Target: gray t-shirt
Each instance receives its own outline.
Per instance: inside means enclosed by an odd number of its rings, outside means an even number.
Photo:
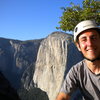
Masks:
[[[100,100],[100,74],[97,74],[97,75],[91,72],[88,68],[85,62],[85,60],[83,60],[71,68],[67,75],[65,80],[60,91],[61,92],[63,92],[67,94],[72,95],[73,92],[78,88],[79,88],[85,100]]]

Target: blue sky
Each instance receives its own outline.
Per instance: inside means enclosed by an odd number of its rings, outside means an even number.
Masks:
[[[82,4],[82,1],[84,0],[0,0],[0,37],[8,38],[12,39],[23,40],[30,40],[44,38],[48,36],[50,34],[55,31],[60,31],[55,28],[60,25],[58,23],[60,20],[59,16],[60,18],[62,15],[62,10],[59,8],[64,7],[68,7],[70,6],[70,2],[73,2],[75,4]]]

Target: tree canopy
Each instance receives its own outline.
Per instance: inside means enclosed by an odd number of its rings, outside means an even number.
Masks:
[[[100,26],[100,0],[85,0],[83,1],[81,6],[79,5],[75,5],[75,4],[71,2],[70,5],[71,3],[71,7],[65,7],[67,8],[62,7],[61,9],[63,9],[63,12],[61,17],[60,18],[61,20],[59,21],[60,27],[55,27],[58,29],[60,29],[64,31],[73,31],[75,26],[81,21],[86,20],[95,20],[98,26]]]

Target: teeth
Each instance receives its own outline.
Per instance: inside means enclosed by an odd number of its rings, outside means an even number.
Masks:
[[[94,51],[92,50],[87,50],[90,51]]]
[[[95,49],[86,49],[89,51],[93,51],[97,49]]]
[[[94,52],[94,50],[88,50],[86,51]]]

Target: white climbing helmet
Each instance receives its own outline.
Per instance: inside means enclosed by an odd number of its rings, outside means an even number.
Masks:
[[[96,21],[90,20],[87,20],[83,21],[76,25],[76,27],[74,29],[74,42],[78,41],[77,40],[77,36],[82,32],[88,29],[94,28],[99,29],[100,29],[100,27],[98,27],[96,23],[94,22]]]

